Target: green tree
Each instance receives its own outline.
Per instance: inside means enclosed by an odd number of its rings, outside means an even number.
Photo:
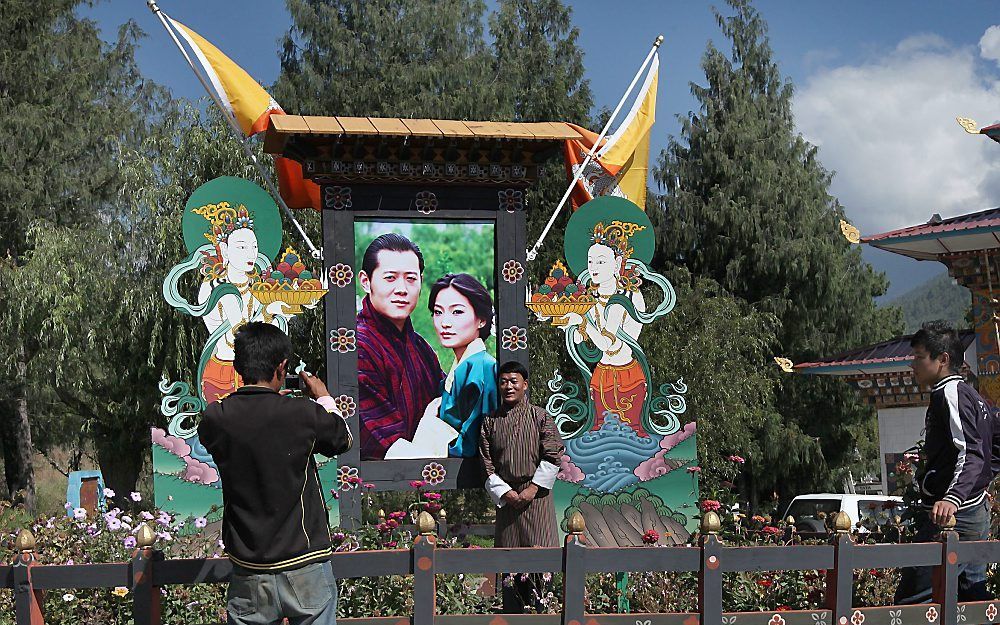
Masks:
[[[110,156],[121,141],[126,143],[143,134],[154,90],[142,80],[134,61],[134,46],[139,33],[133,22],[123,25],[112,43],[104,43],[95,24],[74,14],[80,0],[57,0],[41,3],[18,0],[6,0],[0,15],[0,122],[3,147],[0,151],[0,247],[10,266],[18,266],[32,245],[28,233],[32,223],[39,220],[54,226],[72,227],[95,222],[98,208],[114,198],[119,183],[117,170]],[[14,307],[10,289],[1,289],[0,305],[5,312],[0,343],[0,388],[4,399],[0,401],[0,435],[4,454],[5,484],[10,495],[34,507],[34,482],[31,462],[34,449],[31,436],[28,368],[37,348],[33,335],[20,332],[18,320],[5,313]]]
[[[791,108],[792,84],[782,78],[768,42],[765,22],[748,0],[729,0],[733,15],[716,12],[717,21],[731,48],[728,55],[709,43],[702,62],[707,84],[690,86],[699,104],[698,110],[680,118],[682,129],[661,155],[654,177],[664,194],[662,226],[658,229],[660,260],[682,264],[697,276],[710,277],[727,291],[752,303],[755,309],[779,318],[772,353],[801,361],[829,355],[850,346],[885,339],[900,329],[897,311],[876,308],[873,298],[884,293],[887,283],[839,233],[839,220],[844,218],[843,208],[829,192],[831,175],[819,162],[817,149],[796,133]],[[767,444],[748,466],[755,479],[755,492],[831,487],[854,450],[851,426],[873,416],[841,381],[788,376],[776,401],[782,416],[781,423],[769,422],[762,432]]]

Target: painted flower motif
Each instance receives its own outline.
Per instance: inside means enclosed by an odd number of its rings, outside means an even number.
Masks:
[[[988,619],[992,622],[996,618],[998,611],[995,604],[991,603],[987,608],[985,614]]]
[[[523,349],[527,349],[527,332],[525,328],[521,328],[517,326],[511,326],[502,330],[502,345],[505,350],[513,351]]]
[[[414,205],[417,211],[425,215],[428,215],[436,211],[438,207],[438,200],[435,193],[428,191],[421,191],[416,194]]]
[[[356,482],[359,478],[358,471],[356,467],[345,466],[338,467],[337,478],[340,486],[340,490],[350,490],[355,487]]]
[[[524,273],[524,268],[517,260],[507,260],[502,267],[502,276],[505,281],[512,284],[521,279]]]
[[[511,213],[524,208],[524,195],[522,191],[514,189],[506,189],[498,192],[499,208]]]
[[[330,282],[341,288],[348,286],[352,281],[354,276],[352,268],[348,265],[341,263],[339,263],[330,267],[328,273]]]
[[[335,330],[331,330],[330,336],[331,350],[343,353],[355,351],[356,347],[356,339],[355,330],[341,327]]]
[[[334,402],[338,411],[340,412],[341,416],[345,419],[354,415],[356,411],[357,406],[354,398],[345,394],[343,394],[334,398]]]
[[[967,621],[965,613],[966,605],[960,605],[957,607],[956,618],[956,622],[963,623]]]
[[[431,462],[424,466],[421,474],[424,481],[430,485],[435,486],[443,482],[446,476],[446,469],[439,463],[435,462]]]
[[[351,191],[350,187],[333,186],[324,188],[324,202],[327,208],[338,210],[351,209],[352,205]]]
[[[928,623],[934,623],[938,618],[938,614],[936,608],[932,605],[925,614]]]
[[[110,592],[119,597],[123,597],[127,595],[129,591],[127,587],[116,587]]]
[[[903,625],[901,615],[902,611],[901,609],[893,610],[890,609],[888,612],[890,617],[890,625]]]
[[[859,610],[855,610],[851,618],[852,625],[862,625],[865,620],[865,615]]]
[[[786,621],[782,616],[778,614],[774,614],[768,622],[768,625],[785,625]]]

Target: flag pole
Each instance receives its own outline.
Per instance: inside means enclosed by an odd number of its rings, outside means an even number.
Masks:
[[[537,257],[537,253],[548,233],[586,168],[591,162],[599,149],[601,142],[607,134],[613,122],[648,65],[664,39],[663,35],[659,35],[655,40],[651,48],[622,97],[614,109],[604,127],[586,156],[584,161],[575,173],[572,180],[535,244],[527,253],[526,257],[528,261],[532,261]]]
[[[199,81],[225,118],[230,129],[266,184],[271,194],[296,228],[310,251],[312,257],[318,260],[323,260],[323,252],[314,245],[281,196],[271,177],[257,158],[232,113],[224,106],[215,90],[211,88],[206,79],[198,70],[195,64],[168,23],[165,15],[154,0],[147,0],[147,6],[157,17]]]

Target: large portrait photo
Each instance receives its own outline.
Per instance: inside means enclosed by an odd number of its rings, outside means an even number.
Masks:
[[[498,407],[495,325],[495,225],[469,222],[422,223],[357,221],[355,225],[357,332],[360,452],[362,461],[477,456],[482,418]]]

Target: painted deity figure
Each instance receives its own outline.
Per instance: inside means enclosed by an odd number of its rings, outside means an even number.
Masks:
[[[637,231],[644,230],[645,226],[613,220],[610,224],[599,223],[595,225],[587,255],[588,290],[596,303],[586,315],[568,313],[566,328],[574,345],[587,358],[594,358],[596,350],[600,355],[589,381],[589,391],[596,415],[612,414],[642,437],[650,436],[643,423],[643,411],[647,403],[649,381],[648,372],[635,355],[642,352],[636,343],[644,326],[637,314],[646,312],[645,300],[639,288],[641,281],[636,267],[627,265],[634,248],[629,246],[629,238]],[[598,430],[602,424],[595,418],[591,430]]]

